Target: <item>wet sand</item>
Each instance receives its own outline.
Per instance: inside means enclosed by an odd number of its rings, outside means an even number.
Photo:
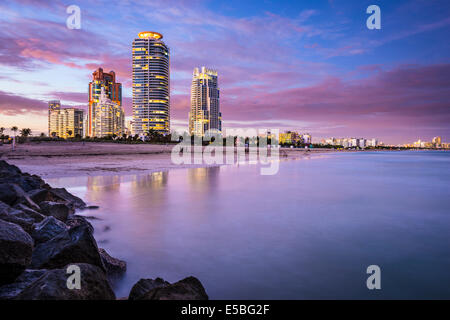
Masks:
[[[152,144],[131,144],[83,142],[31,142],[17,145],[15,151],[11,151],[11,145],[0,145],[0,158],[18,166],[21,170],[47,178],[108,175],[121,175],[147,173],[171,170],[171,169],[194,168],[212,166],[205,163],[197,164],[176,164],[172,162],[171,155],[173,144],[166,145]],[[308,156],[316,155],[336,151],[332,149],[320,149],[312,150],[281,148],[279,154],[281,159],[298,159]]]

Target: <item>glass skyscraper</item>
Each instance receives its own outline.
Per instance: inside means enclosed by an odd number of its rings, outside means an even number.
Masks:
[[[194,69],[191,87],[191,106],[189,116],[189,131],[191,135],[204,136],[207,131],[211,133],[218,133],[222,131],[222,124],[219,95],[220,91],[218,87],[218,75],[216,71],[203,67],[199,71],[199,67]]]
[[[122,106],[122,83],[116,83],[116,79],[115,72],[111,71],[108,73],[104,72],[102,68],[98,68],[93,74],[93,80],[89,84],[89,106],[87,124],[86,136],[92,137],[96,136],[96,132],[99,132],[94,128],[97,122],[95,118],[98,113],[97,106],[99,102],[102,91],[103,90],[106,95],[111,101],[115,103],[120,107]]]
[[[168,134],[170,131],[170,83],[169,58],[170,54],[169,49],[162,40],[163,36],[156,32],[141,32],[133,42],[132,54],[133,68],[133,125],[132,130],[133,134],[145,135],[152,129],[157,132],[163,134]]]

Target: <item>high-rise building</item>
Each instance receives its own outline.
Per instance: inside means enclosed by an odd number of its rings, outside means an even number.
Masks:
[[[97,110],[97,106],[99,102],[101,93],[103,89],[108,99],[115,103],[121,107],[122,105],[122,83],[116,83],[116,79],[115,72],[111,71],[108,73],[103,72],[103,68],[98,68],[93,74],[93,80],[89,84],[89,107],[87,119],[87,125],[86,136],[94,137],[96,132],[98,132],[95,127],[96,123],[98,123],[95,118],[96,114],[98,114]]]
[[[222,122],[220,108],[220,91],[218,85],[218,73],[215,71],[202,66],[200,71],[198,67],[194,69],[191,87],[191,106],[189,114],[189,131],[191,135],[204,136],[205,132],[208,130],[213,133],[217,133],[222,131]]]
[[[283,133],[280,133],[279,136],[279,144],[293,144],[302,143],[302,137],[297,132],[291,131],[287,131]]]
[[[77,136],[82,137],[83,135],[83,117],[84,111],[79,109],[73,108],[67,108],[61,109],[60,106],[51,110],[49,108],[49,137],[55,137],[64,138],[64,139]]]
[[[159,33],[155,32],[141,32],[133,42],[132,54],[133,66],[133,125],[132,129],[133,133],[142,136],[153,130],[162,134],[168,134],[170,130],[170,57],[169,49],[162,40],[163,36]]]
[[[51,112],[56,110],[60,110],[61,106],[60,100],[52,100],[48,102],[48,135],[51,136],[51,116]]]
[[[124,124],[125,120],[124,111],[120,105],[108,98],[104,88],[102,86],[100,96],[96,105],[94,117],[94,126],[93,137],[103,137],[114,136],[121,137],[124,132],[125,127]]]
[[[442,138],[440,136],[436,136],[438,137],[434,137],[432,140],[432,144],[435,146],[433,147],[441,147],[442,143]]]

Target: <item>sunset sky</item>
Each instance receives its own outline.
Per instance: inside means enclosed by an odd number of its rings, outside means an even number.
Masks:
[[[245,127],[290,129],[311,133],[316,140],[325,137],[376,137],[387,143],[407,143],[418,139],[427,140],[438,135],[450,143],[450,1],[415,0],[411,1],[341,1],[337,0],[295,1],[242,0],[212,1],[156,1],[152,0],[90,1],[17,1],[1,0],[0,5],[0,127],[30,127],[36,135],[47,130],[47,100],[61,99],[63,106],[79,106],[86,109],[88,98],[88,84],[95,69],[101,67],[106,71],[114,70],[123,86],[125,114],[131,117],[131,43],[140,31],[157,31],[164,35],[164,40],[171,50],[171,108],[172,128],[187,127],[190,85],[193,67],[206,66],[218,70],[224,127]],[[381,7],[382,30],[369,30],[366,26],[366,8],[373,3]],[[81,30],[71,30],[66,27],[66,7],[76,3],[81,9]]]

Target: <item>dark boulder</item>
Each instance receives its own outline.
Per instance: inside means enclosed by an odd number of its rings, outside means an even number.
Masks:
[[[22,204],[11,207],[3,202],[0,201],[0,219],[13,223],[17,224],[23,228],[26,232],[30,234],[33,230],[33,224],[41,220],[42,215],[31,209]]]
[[[35,175],[32,175],[25,173],[20,176],[18,176],[12,179],[12,182],[16,183],[18,185],[26,192],[30,191],[34,189],[42,188],[48,185],[39,177]]]
[[[152,289],[138,298],[138,300],[207,300],[209,299],[202,284],[197,278],[193,277],[189,277],[170,285],[162,286]]]
[[[0,160],[0,173],[4,174],[8,173],[11,175],[20,175],[21,173],[21,171],[17,166],[8,164],[6,161],[2,160]]]
[[[66,225],[59,220],[51,216],[49,216],[39,223],[34,225],[34,229],[31,234],[31,235],[35,242],[37,244],[45,242],[53,238],[62,232],[67,230]]]
[[[52,216],[56,218],[61,221],[65,222],[70,214],[73,213],[73,210],[63,203],[60,203],[48,201],[45,201],[40,203],[41,211],[42,214],[48,216]]]
[[[35,281],[45,274],[47,270],[25,270],[13,283],[5,285],[0,288],[0,300],[11,300],[16,298],[23,290],[29,286]]]
[[[86,207],[86,204],[79,198],[69,193],[66,189],[62,188],[40,188],[42,189],[37,189],[29,191],[28,194],[33,201],[39,204],[42,202],[47,201],[62,203],[67,205],[73,209],[81,209]]]
[[[9,205],[13,206],[15,204],[22,203],[31,208],[35,210],[39,211],[40,209],[38,205],[32,201],[25,191],[18,185],[14,183],[0,183],[0,201],[2,201]]]
[[[40,222],[44,219],[46,217],[35,210],[34,210],[30,208],[24,204],[22,203],[21,203],[14,205],[13,208],[24,212],[28,217],[32,218],[35,222],[35,223]]]
[[[106,251],[105,249],[101,248],[99,248],[99,252],[103,263],[105,266],[108,277],[113,278],[118,278],[123,275],[126,271],[127,266],[125,261],[115,258],[111,257]]]
[[[92,225],[85,217],[78,215],[69,215],[69,216],[65,222],[65,223],[69,228],[73,228],[77,226],[84,225],[88,227],[91,233],[94,233],[94,229]]]
[[[88,227],[89,226],[81,225],[62,232],[46,242],[37,245],[33,252],[31,267],[34,269],[41,269],[45,268],[49,269],[60,268],[68,264],[75,263],[86,263],[95,265],[106,271],[99,253],[96,242]]]
[[[14,299],[19,300],[115,300],[115,295],[105,274],[100,268],[90,264],[78,263],[81,273],[81,289],[69,289],[67,285],[67,281],[71,274],[66,272],[68,265],[58,269],[48,270],[42,276],[27,287]]]
[[[78,197],[75,196],[70,193],[64,188],[54,188],[50,189],[50,191],[53,195],[53,196],[57,197],[61,199],[67,204],[73,208],[76,209],[82,209],[86,207],[86,205],[84,201]]]
[[[55,199],[47,188],[43,188],[39,189],[34,189],[28,192],[29,197],[36,203],[39,204],[44,201],[52,201],[56,202],[57,199]]]
[[[142,298],[145,294],[154,289],[162,287],[168,286],[171,284],[170,283],[160,278],[155,278],[157,279],[140,279],[132,288],[129,295],[128,299],[131,300],[138,300]]]
[[[14,205],[21,195],[23,190],[20,189],[17,185],[9,183],[1,183],[0,186],[0,201],[1,201],[9,205]]]
[[[30,235],[25,232],[20,226],[6,221],[0,220],[0,285],[10,283],[16,278],[27,268],[31,261],[33,249],[33,241]]]
[[[19,226],[25,231],[29,234],[32,233],[34,220],[29,217],[24,213],[21,211],[10,208],[12,209],[7,212],[8,211],[1,211],[0,214],[0,219],[17,225]]]

